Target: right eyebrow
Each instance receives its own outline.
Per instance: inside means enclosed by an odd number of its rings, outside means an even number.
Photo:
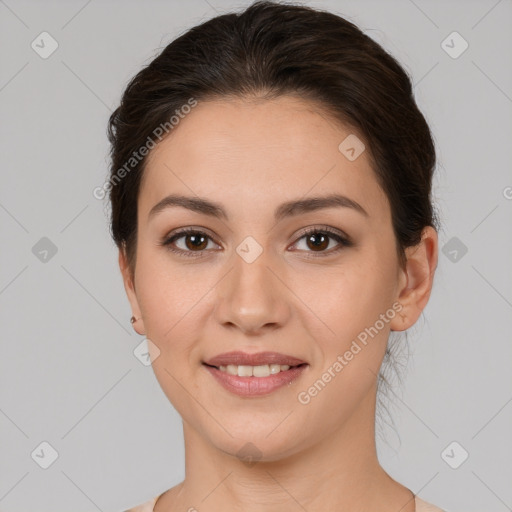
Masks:
[[[225,211],[220,204],[211,201],[204,198],[196,197],[191,197],[180,195],[168,195],[152,207],[148,215],[148,220],[157,214],[171,207],[182,207],[198,213],[228,220],[228,217]]]

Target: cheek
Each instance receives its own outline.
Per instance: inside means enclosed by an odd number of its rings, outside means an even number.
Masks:
[[[155,343],[161,351],[167,351],[171,346],[178,351],[186,346],[187,341],[194,337],[194,329],[200,327],[195,320],[201,307],[201,299],[211,286],[195,272],[193,265],[173,265],[162,250],[145,254],[141,250],[141,256],[137,264],[137,295],[143,316],[147,337]],[[184,329],[188,336],[183,336]]]
[[[314,309],[329,328],[325,327],[315,337],[315,341],[321,352],[321,364],[313,371],[304,388],[299,401],[311,417],[325,417],[325,410],[331,410],[331,420],[321,428],[335,428],[355,411],[364,400],[370,401],[386,349],[389,332],[389,324],[396,312],[392,309],[393,297],[393,274],[392,269],[385,260],[385,255],[371,255],[360,265],[348,266],[338,273],[332,275],[325,293],[315,301]],[[308,329],[311,333],[313,323],[319,324],[318,320],[313,320]]]
[[[386,252],[375,250],[360,251],[342,264],[325,272],[304,272],[291,286],[298,296],[306,298],[301,308],[310,320],[308,329],[320,340],[324,340],[324,348],[328,351],[342,349],[367,328],[371,326],[392,306],[396,284],[394,261],[393,255]]]

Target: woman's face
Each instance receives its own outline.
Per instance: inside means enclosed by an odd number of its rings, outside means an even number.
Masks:
[[[358,421],[374,421],[361,410],[371,412],[377,377],[391,329],[402,330],[398,299],[408,279],[399,267],[388,199],[377,183],[367,155],[353,133],[316,112],[313,104],[288,96],[274,100],[254,102],[234,100],[200,102],[150,154],[138,200],[138,236],[134,288],[125,272],[125,283],[135,317],[143,317],[134,326],[155,345],[153,368],[161,387],[184,421],[207,441],[224,452],[235,454],[249,441],[257,447],[263,460],[274,460],[297,452]],[[235,351],[250,355],[266,352],[292,356],[306,363],[293,376],[250,377],[234,376],[203,364],[219,355]],[[170,195],[215,203],[216,207],[190,208],[160,202]],[[185,227],[201,233],[178,236],[168,245],[162,245]],[[343,197],[326,208],[321,199],[336,195]],[[280,355],[270,361],[269,371],[275,371]],[[259,371],[266,372],[265,361],[256,361]],[[303,233],[312,227],[314,234]]]

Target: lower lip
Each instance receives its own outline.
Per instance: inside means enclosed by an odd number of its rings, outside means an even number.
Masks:
[[[218,382],[227,390],[239,396],[246,397],[260,396],[269,394],[290,383],[299,377],[303,373],[308,365],[304,364],[266,377],[241,377],[229,374],[211,366],[203,365]]]

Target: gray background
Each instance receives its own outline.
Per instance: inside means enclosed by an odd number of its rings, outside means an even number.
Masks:
[[[250,3],[222,0],[164,1],[89,1],[45,2],[0,0],[1,235],[0,286],[1,343],[0,368],[0,510],[5,511],[118,511],[148,499],[182,481],[184,456],[180,418],[163,394],[150,367],[144,366],[132,353],[144,338],[133,332],[129,320],[131,314],[117,265],[117,252],[107,230],[107,204],[94,198],[91,190],[104,182],[108,164],[107,121],[129,79],[166,44],[196,23]],[[452,512],[500,512],[512,509],[512,340],[512,236],[512,115],[512,4],[511,0],[449,1],[337,1],[305,2],[347,16],[397,57],[413,77],[417,100],[433,129],[440,158],[434,192],[443,225],[440,235],[440,258],[433,294],[422,318],[408,335],[411,353],[404,382],[391,398],[395,428],[387,428],[378,443],[380,460],[391,475],[424,498]],[[458,58],[451,58],[440,43],[455,30],[470,44]],[[45,60],[30,46],[46,30],[60,46]],[[38,458],[44,440],[56,450],[59,458],[45,470],[39,465],[49,452]],[[447,464],[445,448],[455,440],[460,446],[447,450],[454,465],[466,449],[470,457],[455,470]],[[454,51],[461,49],[461,40],[448,41]],[[58,249],[53,256],[48,241]]]

